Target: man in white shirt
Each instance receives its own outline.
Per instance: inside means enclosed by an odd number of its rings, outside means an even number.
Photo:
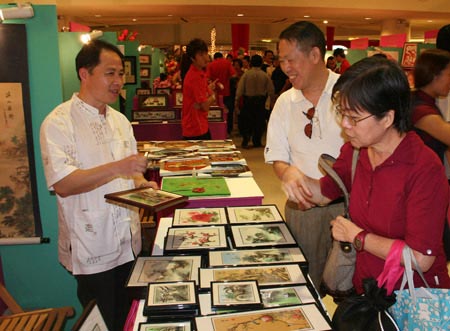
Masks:
[[[76,58],[77,75],[81,83],[79,93],[75,93],[72,99],[56,107],[46,118],[41,126],[40,139],[45,175],[49,189],[55,191],[57,197],[59,226],[58,251],[59,260],[64,267],[75,276],[78,284],[77,295],[84,308],[94,298],[110,331],[123,330],[124,325],[131,301],[127,298],[125,284],[135,257],[141,250],[140,222],[137,210],[105,202],[104,194],[140,187],[157,187],[156,182],[148,182],[143,175],[147,167],[147,160],[138,154],[132,128],[126,117],[107,105],[116,101],[123,84],[123,57],[117,47],[100,40],[94,40],[82,48]]]

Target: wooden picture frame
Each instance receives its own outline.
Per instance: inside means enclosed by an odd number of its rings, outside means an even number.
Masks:
[[[213,251],[209,252],[209,267],[228,266],[259,265],[266,264],[277,264],[296,263],[303,264],[307,263],[305,256],[299,247],[291,247],[287,248],[279,248],[257,249],[240,250],[218,251]]]
[[[140,70],[140,77],[143,78],[149,78],[150,76],[150,72],[151,68],[147,67],[141,67]]]
[[[136,74],[136,57],[134,56],[125,56],[123,61],[124,65],[125,85],[133,85],[137,83]]]
[[[202,264],[202,257],[197,255],[193,255],[191,256],[160,256],[138,257],[135,262],[131,273],[127,283],[127,287],[147,287],[148,283],[157,282],[184,281],[194,280],[198,285],[198,270]]]
[[[196,226],[194,227],[173,227],[169,228],[165,239],[164,254],[178,254],[192,252],[206,251],[218,249],[229,249],[229,244],[227,239],[225,226],[216,226],[200,227]]]
[[[191,226],[200,226],[217,225],[228,224],[225,208],[184,208],[182,209],[176,209],[174,213],[172,227]]]
[[[88,304],[84,309],[81,315],[72,328],[71,331],[108,331],[108,328],[99,309],[95,300],[91,300]]]
[[[223,331],[247,329],[247,325],[251,325],[251,331],[264,331],[268,330],[287,331],[299,331],[303,330],[314,331],[332,330],[331,326],[316,304],[301,305],[277,308],[264,309],[218,315],[195,317],[196,329],[203,331]]]
[[[231,224],[235,223],[236,224],[259,223],[272,222],[280,222],[284,221],[284,220],[276,205],[271,205],[249,206],[231,207],[227,207],[227,213]]]
[[[149,95],[140,95],[139,98],[139,108],[140,110],[147,109],[166,109],[169,107],[169,103],[168,96],[165,94],[151,94]]]
[[[139,323],[137,331],[165,331],[169,330],[184,331],[193,331],[193,325],[192,321],[188,320],[174,321],[171,320],[167,321],[156,321],[152,320],[144,323]]]
[[[190,309],[194,309],[198,308],[198,301],[195,281],[180,281],[176,282],[167,282],[149,283],[147,293],[144,311],[148,310],[152,311],[157,310],[169,310]],[[152,315],[156,315],[153,312]]]
[[[257,309],[263,307],[262,299],[261,297],[257,280],[245,280],[241,281],[213,281],[211,284],[211,307],[215,309]]]
[[[164,209],[178,205],[188,200],[186,196],[147,187],[138,188],[107,194],[103,197],[108,200],[123,203],[156,212],[160,211]]]
[[[139,57],[139,63],[142,64],[146,65],[150,65],[152,64],[151,61],[151,55],[147,54],[140,54]]]
[[[199,273],[199,285],[200,289],[210,289],[211,282],[216,281],[234,281],[258,279],[259,288],[266,288],[276,286],[281,286],[306,284],[307,282],[302,270],[298,264],[281,264],[279,265],[251,266],[239,267],[227,267],[205,268],[200,268]]]
[[[401,66],[407,68],[414,68],[416,60],[418,56],[418,44],[416,43],[405,43],[403,47]]]
[[[135,94],[139,96],[147,96],[152,94],[152,92],[151,88],[136,88]]]

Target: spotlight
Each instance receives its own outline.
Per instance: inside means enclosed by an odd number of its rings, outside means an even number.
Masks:
[[[8,20],[9,19],[13,19],[30,18],[34,16],[34,12],[32,7],[30,3],[27,3],[23,4],[19,4],[15,7],[6,8],[0,9],[0,21]]]
[[[100,38],[102,35],[103,37],[103,31],[99,30],[94,30],[89,33],[81,35],[80,40],[85,44],[89,43],[92,39],[93,40]]]

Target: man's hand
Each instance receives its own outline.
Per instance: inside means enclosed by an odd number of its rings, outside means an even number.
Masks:
[[[146,172],[147,168],[147,160],[145,157],[138,154],[134,154],[127,157],[121,160],[116,162],[117,170],[117,174],[122,176],[129,177],[135,176],[137,174],[142,174]]]
[[[316,205],[311,201],[312,196],[313,196],[306,176],[295,167],[293,166],[288,166],[284,172],[281,179],[282,183],[282,188],[286,194],[289,200],[296,202],[301,210],[306,210],[311,208]]]

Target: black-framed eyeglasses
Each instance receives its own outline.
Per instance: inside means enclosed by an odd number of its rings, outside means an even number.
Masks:
[[[303,113],[307,118],[310,122],[305,125],[304,130],[305,135],[306,135],[310,140],[312,136],[313,124],[313,120],[315,113],[315,109],[316,108],[312,107],[305,112],[303,110]]]
[[[345,117],[349,123],[351,126],[355,127],[357,124],[358,123],[367,119],[375,115],[373,114],[371,114],[362,118],[359,118],[345,114],[344,112],[340,110],[336,110],[336,114],[340,123]]]

